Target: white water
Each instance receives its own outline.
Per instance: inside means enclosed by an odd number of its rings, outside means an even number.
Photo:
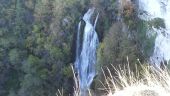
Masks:
[[[94,8],[92,8],[87,11],[84,16],[83,19],[84,20],[86,24],[85,25],[83,36],[83,42],[82,49],[80,54],[79,56],[80,43],[80,36],[79,38],[81,24],[79,23],[78,31],[77,36],[77,42],[76,57],[75,66],[79,76],[79,81],[80,89],[86,91],[88,90],[96,74],[95,72],[96,56],[96,51],[98,43],[99,42],[98,39],[97,32],[96,34],[95,28],[98,18],[98,14],[95,21],[93,25],[91,19],[91,18],[94,12]]]
[[[76,57],[75,66],[76,72],[78,70],[78,66],[80,54],[80,36],[81,24],[81,20],[78,25],[77,35],[76,40]]]
[[[155,29],[155,28],[153,29],[157,32],[156,41],[155,39],[155,44],[153,56],[151,56],[150,61],[151,59],[151,63],[156,64],[156,66],[160,66],[160,63],[164,61],[164,60],[169,61],[170,59],[170,0],[139,0],[139,9],[145,11],[147,14],[140,15],[141,19],[147,20],[151,20],[155,18],[162,18],[165,22],[166,28],[164,29]]]

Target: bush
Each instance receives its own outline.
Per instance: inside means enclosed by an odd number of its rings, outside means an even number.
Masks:
[[[163,19],[161,18],[155,18],[152,20],[148,21],[149,24],[151,28],[152,26],[158,29],[163,28],[165,28],[165,23]]]

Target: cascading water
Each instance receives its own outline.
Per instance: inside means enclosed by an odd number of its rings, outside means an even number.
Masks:
[[[158,67],[160,66],[161,62],[167,61],[167,63],[170,59],[170,0],[139,0],[139,9],[145,12],[147,14],[144,14],[140,15],[141,19],[146,20],[146,21],[151,20],[155,18],[160,18],[164,20],[165,26],[167,28],[162,28],[158,29],[154,28],[153,27],[154,31],[156,31],[157,35],[155,41],[154,53],[153,54],[150,59],[152,61],[150,62],[154,64]]]
[[[96,50],[99,42],[97,34],[95,30],[95,28],[98,18],[98,14],[95,21],[93,26],[91,19],[91,18],[94,12],[94,8],[90,8],[85,14],[83,18],[86,24],[85,25],[83,36],[83,40],[81,53],[79,55],[80,45],[80,31],[81,23],[79,23],[78,31],[77,36],[77,40],[76,57],[75,66],[77,73],[78,71],[79,80],[80,90],[87,91],[91,84],[95,75],[96,75],[95,71],[96,57]]]

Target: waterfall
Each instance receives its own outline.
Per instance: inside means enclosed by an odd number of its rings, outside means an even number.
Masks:
[[[75,69],[78,70],[78,66],[80,53],[80,36],[81,24],[81,20],[78,25],[77,35],[76,39],[77,37],[76,42],[76,58],[75,65]]]
[[[95,71],[96,57],[96,50],[99,42],[97,34],[95,30],[95,28],[98,18],[98,14],[94,22],[94,24],[92,24],[91,18],[93,14],[95,9],[94,8],[90,8],[85,14],[83,18],[83,19],[85,22],[85,24],[83,36],[83,40],[81,53],[79,55],[80,45],[80,31],[81,23],[79,23],[77,35],[77,40],[76,57],[75,66],[77,73],[78,71],[79,80],[80,90],[85,90],[86,92],[89,88],[92,82],[95,75],[96,75]]]
[[[143,11],[144,12],[146,13],[138,16],[140,17],[140,18],[147,21],[150,20],[154,19],[155,18],[160,18],[164,20],[165,26],[167,28],[162,28],[156,29],[158,28],[153,28],[154,32],[155,30],[157,34],[155,41],[154,51],[152,56],[150,57],[151,63],[155,64],[158,67],[160,67],[162,62],[167,61],[167,63],[170,59],[170,1],[168,0],[139,0],[139,9]]]

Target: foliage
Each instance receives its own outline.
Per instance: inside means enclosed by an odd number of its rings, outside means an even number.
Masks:
[[[76,30],[73,26],[80,20],[76,20],[81,14],[82,8],[79,4],[81,1],[83,5],[85,1],[73,0],[28,0],[22,1],[24,0],[14,0],[8,1],[4,0],[0,1],[0,2],[0,6],[2,10],[0,13],[0,47],[1,45],[0,52],[0,73],[1,71],[0,77],[4,79],[0,79],[0,95],[5,96],[48,96],[55,96],[56,90],[60,88],[65,85],[69,85],[64,90],[65,94],[71,93],[72,85],[72,77],[70,67],[67,65],[73,61],[71,49],[72,47],[73,35]],[[75,7],[79,5],[80,9]],[[76,10],[72,9],[76,8]]]
[[[109,76],[110,73],[108,71],[108,68],[114,77],[115,75],[115,70],[113,70],[113,66],[116,68],[122,67],[128,62],[130,62],[130,69],[135,70],[136,64],[138,64],[138,62],[137,60],[140,54],[137,49],[137,45],[132,41],[129,34],[128,35],[129,31],[127,30],[121,30],[127,27],[125,26],[127,25],[123,25],[123,23],[117,22],[119,23],[115,23],[110,27],[109,31],[104,38],[103,42],[101,43],[100,44],[100,45],[97,52],[97,66],[98,76],[96,79],[100,80],[103,82],[105,81],[103,73],[101,70],[101,67],[105,73],[105,76]],[[93,85],[97,88],[99,87],[101,88],[100,84],[101,83],[96,80],[94,81],[95,85]]]
[[[158,29],[163,28],[165,28],[165,24],[163,19],[159,18],[153,18],[155,19],[151,20],[148,22],[151,27],[153,26],[154,27]]]
[[[124,19],[124,21],[128,27],[130,31],[131,31],[129,35],[131,35],[132,40],[137,44],[137,48],[140,54],[140,57],[139,57],[143,62],[148,60],[148,58],[152,55],[154,47],[155,37],[156,39],[156,34],[153,29],[153,27],[158,28],[162,28],[160,27],[164,28],[165,27],[164,20],[163,20],[160,18],[156,18],[152,20],[147,21],[143,20],[142,20],[138,17],[138,13],[137,11],[133,9],[135,11],[131,11],[131,14],[127,16],[125,14]]]
[[[139,20],[137,25],[136,26],[137,30],[138,34],[137,32],[137,37],[139,41],[138,40],[138,44],[140,44],[140,48],[142,49],[139,49],[143,51],[143,55],[147,57],[144,58],[150,57],[153,52],[154,44],[156,36],[156,35],[157,34],[153,33],[149,36],[146,34],[150,32],[149,31],[153,32],[151,31],[153,30],[149,30],[150,28],[147,21]]]
[[[123,32],[122,27],[123,25],[120,23],[116,23],[114,24],[113,24],[109,31],[109,32],[105,37],[103,42],[100,47],[98,51],[99,51],[98,55],[99,60],[103,58],[104,59],[99,62],[99,63],[103,63],[104,65],[107,64],[122,64],[126,62],[127,61],[126,58],[129,57],[129,61],[133,63],[136,61],[137,53],[138,53],[137,50],[136,46],[128,37],[128,36],[127,32]]]

